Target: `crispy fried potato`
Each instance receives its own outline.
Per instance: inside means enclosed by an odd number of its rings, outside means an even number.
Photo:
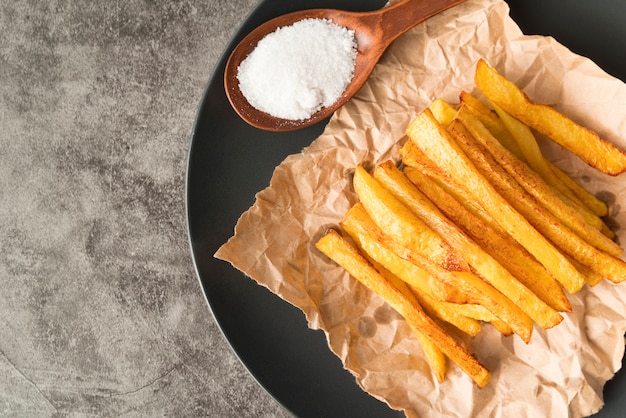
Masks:
[[[409,298],[385,278],[352,246],[333,229],[317,241],[315,245],[319,250],[342,267],[353,277],[358,280],[375,293],[382,297],[393,308],[404,317],[410,327],[435,342],[440,350],[474,380],[479,387],[483,387],[489,382],[491,373],[474,357],[462,346],[428,317],[417,303]]]
[[[480,323],[473,319],[465,317],[456,312],[453,307],[465,305],[455,303],[443,302],[434,298],[429,286],[429,281],[436,280],[427,271],[415,264],[400,257],[385,247],[383,234],[374,223],[360,203],[356,203],[346,214],[341,224],[342,229],[355,241],[362,252],[374,265],[379,264],[383,268],[404,282],[412,288],[421,305],[431,314],[453,325],[470,336],[476,335],[480,330]],[[385,274],[377,267],[380,272]]]
[[[424,293],[429,294],[433,297],[429,282],[432,276],[425,270],[415,264],[403,259],[384,245],[384,238],[382,232],[378,227],[371,219],[361,204],[357,203],[347,211],[340,225],[343,230],[356,242],[361,250],[384,267],[410,285]]]
[[[455,310],[458,314],[481,321],[488,322],[493,321],[497,319],[491,312],[482,305],[478,304],[457,304],[445,303],[446,305],[450,305],[450,308]]]
[[[450,183],[455,183],[461,188],[466,187],[468,192],[496,222],[541,262],[570,293],[576,293],[585,283],[585,279],[566,258],[494,189],[480,172],[476,169],[451,136],[434,118],[430,110],[426,109],[416,117],[407,129],[407,133],[415,145],[419,147],[431,161],[436,161],[440,169]]]
[[[535,103],[529,99],[525,93],[512,82],[508,80],[487,64],[482,58],[477,64],[475,78],[476,85],[491,102],[496,104],[513,116],[532,128],[553,140],[579,157],[588,164],[602,172],[614,176],[626,171],[626,154],[611,143],[603,139],[596,133],[576,123],[561,113],[549,106]]]
[[[454,283],[458,288],[472,296],[472,303],[482,305],[491,312],[497,319],[489,322],[501,322],[506,325],[506,329],[510,330],[506,335],[516,334],[526,343],[530,342],[532,335],[532,320],[518,307],[509,299],[479,277],[474,274],[467,272],[454,272],[449,276],[454,279],[450,283]]]
[[[570,188],[563,183],[545,159],[533,134],[529,127],[519,121],[507,113],[496,104],[492,104],[494,108],[505,125],[516,139],[530,166],[544,181],[554,189],[554,193],[564,202],[575,209],[580,212],[587,222],[602,231],[604,225],[602,221],[591,209],[586,206]]]
[[[428,254],[431,259],[448,270],[468,270],[467,264],[458,253],[451,248],[440,236],[415,215],[390,192],[380,185],[361,165],[355,171],[353,182],[354,188],[361,202],[372,219],[384,232],[399,244],[421,254]]]
[[[471,272],[453,271],[448,270],[439,264],[431,260],[427,252],[420,252],[419,249],[410,249],[399,244],[392,238],[379,228],[371,219],[364,209],[362,204],[359,202],[350,209],[349,216],[342,221],[342,225],[347,228],[351,228],[355,230],[367,227],[367,231],[361,231],[373,236],[386,248],[401,258],[416,265],[431,274],[436,279],[429,282],[431,293],[440,300],[456,303],[466,303],[477,300],[474,294],[474,287],[463,286],[459,286],[459,281],[470,283],[474,280],[482,280]],[[440,289],[432,283],[441,281],[444,286]],[[358,218],[357,222],[351,218]],[[470,280],[467,276],[474,276]],[[411,279],[406,279],[410,283]]]
[[[513,334],[513,332],[511,328],[508,324],[503,321],[497,319],[489,322],[494,328],[495,328],[504,336],[509,336]]]
[[[446,284],[458,288],[461,293],[468,296],[471,300],[482,304],[502,320],[508,323],[516,334],[525,342],[529,342],[532,334],[533,323],[530,317],[509,299],[470,270],[469,265],[435,232],[425,224],[369,174],[362,167],[358,167],[355,173],[354,183],[364,208],[382,232],[384,245],[401,257],[418,265]],[[429,236],[398,240],[398,229],[403,229],[404,234],[411,230],[416,235],[421,233],[410,225],[419,223],[423,224],[422,231],[428,231]],[[424,239],[431,239],[437,243],[436,249],[446,245],[453,256],[443,258],[434,256],[430,249],[434,245],[424,243]],[[415,245],[413,240],[421,238],[421,245]],[[379,224],[372,213],[382,220]],[[367,210],[368,204],[371,209]]]
[[[432,340],[419,329],[409,324],[413,332],[420,344],[437,379],[440,383],[444,381],[447,369],[445,356],[438,346],[436,342]],[[411,305],[421,307],[411,288],[391,273],[379,265],[372,264],[375,269],[384,279],[388,281],[392,288],[398,289]],[[327,248],[327,251],[346,252],[355,250],[335,231],[330,231],[325,235],[332,234],[337,235],[327,241],[336,241],[339,246],[331,248]],[[372,260],[359,260],[357,256],[364,256],[356,251],[356,254],[343,254],[350,258],[353,263],[360,264]],[[372,289],[366,284],[368,288]]]
[[[516,141],[519,147],[530,167],[534,169],[547,183],[569,197],[576,198],[572,191],[563,185],[550,168],[530,128],[515,118],[510,115],[495,103],[491,103],[493,107],[500,119]]]
[[[460,293],[458,289],[442,282],[425,269],[417,264],[401,257],[389,248],[394,246],[386,245],[389,240],[378,227],[367,213],[361,203],[358,202],[346,212],[341,224],[342,229],[350,235],[364,252],[388,270],[414,288],[436,299],[460,303],[467,302],[467,296]]]
[[[469,336],[476,336],[481,330],[481,323],[477,319],[464,315],[457,307],[467,305],[465,304],[456,304],[448,302],[444,302],[436,300],[429,296],[420,292],[413,292],[420,303],[420,304],[428,314],[454,326]]]
[[[412,140],[407,140],[399,151],[403,164],[408,167],[412,167],[417,169],[428,176],[457,200],[468,210],[488,223],[494,228],[504,231],[499,225],[484,209],[474,198],[469,196],[464,186],[460,183],[454,182],[448,178],[447,174],[438,168]]]
[[[567,312],[571,311],[571,305],[560,285],[536,259],[523,247],[509,235],[496,230],[488,223],[468,210],[459,202],[430,178],[411,167],[406,167],[404,171],[408,178],[419,187],[422,192],[451,220],[452,220],[526,286],[530,290],[538,296],[550,306],[558,311]]]
[[[487,128],[462,107],[458,113],[458,118],[472,135],[473,139],[485,147],[497,162],[529,193],[558,219],[593,246],[614,256],[618,256],[623,252],[622,248],[604,234],[595,226],[586,221],[594,217],[600,224],[604,223],[591,212],[585,216],[572,206],[565,203],[558,194],[531,169],[525,164],[520,161],[494,138]]]
[[[447,370],[446,357],[434,341],[429,338],[424,333],[416,329],[412,329],[419,342],[439,383],[442,383],[445,379]],[[406,283],[379,264],[367,257],[367,254],[363,254],[367,260],[371,262],[375,269],[407,298],[409,302],[423,308],[426,314],[432,318],[436,317],[429,307],[421,303],[422,299],[418,298],[416,292]]]
[[[392,162],[386,161],[375,168],[373,177],[430,227],[446,240],[448,244],[462,255],[475,272],[515,303],[542,328],[551,328],[562,321],[562,316],[542,300],[519,281],[497,261],[444,215]]]
[[[461,91],[460,98],[461,106],[466,108],[466,112],[471,112],[492,134],[495,138],[521,161],[525,161],[525,157],[517,142],[495,112],[489,108],[479,100],[466,91]]]
[[[482,123],[500,143],[521,161],[527,162],[516,140],[511,134],[498,115],[479,100],[467,92],[462,92],[460,96],[461,105]],[[601,217],[608,215],[608,209],[607,205],[580,185],[564,172],[549,161],[545,160],[550,169],[552,170],[562,183],[566,185],[578,198],[582,202],[597,216]]]
[[[444,382],[447,370],[446,357],[442,351],[435,342],[428,338],[424,333],[420,332],[412,327],[413,331],[417,338],[434,372],[436,378],[439,383],[443,383]]]
[[[571,312],[572,308],[565,291],[574,294],[586,284],[594,286],[606,278],[616,283],[626,280],[626,262],[620,259],[624,249],[610,239],[615,235],[601,218],[608,213],[608,206],[545,158],[531,130],[535,129],[577,155],[591,166],[607,174],[616,175],[626,171],[626,153],[550,107],[532,102],[521,90],[481,59],[476,65],[475,82],[495,110],[491,109],[469,93],[461,92],[459,106],[453,106],[442,99],[435,100],[409,124],[400,153],[405,168],[401,170],[390,160],[376,166],[371,175],[361,165],[356,168],[352,184],[359,200],[348,210],[340,224],[343,235],[331,229],[315,243],[317,249],[341,266],[353,277],[379,296],[402,316],[420,343],[437,380],[442,383],[447,372],[446,358],[451,359],[481,388],[489,382],[491,374],[460,342],[464,338],[458,330],[471,337],[479,334],[483,323],[489,323],[505,337],[516,333],[526,344],[531,340],[534,324],[544,329],[554,327],[563,320],[562,312]]]
[[[523,311],[508,298],[484,280],[472,272],[466,271],[448,271],[428,259],[426,255],[416,253],[399,246],[392,241],[388,241],[384,243],[402,257],[421,266],[446,284],[456,287],[460,292],[468,297],[467,303],[473,303],[483,305],[498,318],[509,325],[512,331],[528,344],[531,338],[533,329],[533,321]]]
[[[607,204],[598,198],[578,183],[562,170],[554,165],[550,164],[550,168],[561,181],[564,184],[569,187],[578,198],[582,202],[598,217],[602,217],[607,216],[609,212]],[[611,237],[615,235],[611,231],[607,235]]]
[[[447,125],[453,120],[456,115],[457,110],[444,100],[440,98],[435,100],[429,105],[429,109],[430,109],[437,120],[443,125]]]
[[[511,176],[507,172],[503,167],[499,165],[482,145],[475,141],[471,134],[459,120],[454,120],[449,129],[456,139],[458,144],[476,167],[488,180],[497,191],[503,197],[539,231],[557,247],[578,262],[588,267],[606,277],[613,282],[620,282],[626,279],[626,263],[621,260],[595,248],[569,229],[556,217],[542,206]]]

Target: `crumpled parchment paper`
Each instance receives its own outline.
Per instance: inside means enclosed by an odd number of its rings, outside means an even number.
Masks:
[[[626,149],[626,86],[583,57],[577,56],[550,37],[524,36],[508,14],[508,6],[502,0],[471,0],[427,20],[396,40],[387,51],[362,91],[334,115],[321,136],[299,154],[289,156],[276,169],[269,187],[258,193],[255,204],[240,217],[233,237],[215,254],[304,312],[311,328],[325,331],[329,345],[364,390],[410,416],[437,417],[587,416],[601,409],[603,384],[621,367],[626,327],[626,286],[605,282],[569,297],[574,308],[556,328],[545,331],[536,328],[528,346],[517,337],[503,337],[487,325],[478,336],[469,341],[469,349],[494,373],[488,386],[480,390],[452,363],[445,383],[437,383],[419,345],[401,317],[376,296],[319,253],[312,244],[330,227],[335,227],[356,199],[351,184],[352,172],[359,163],[369,167],[388,158],[397,159],[405,129],[414,116],[439,96],[455,104],[462,89],[477,94],[473,81],[476,60],[483,58],[527,92],[536,101],[549,104],[621,147]],[[621,211],[626,177],[609,177],[590,168],[558,146],[542,140],[547,156],[589,189],[609,200],[613,225],[626,224],[626,214]],[[617,231],[619,240],[625,242],[622,229]]]

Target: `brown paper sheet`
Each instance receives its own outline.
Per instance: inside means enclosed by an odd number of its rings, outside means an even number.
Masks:
[[[603,72],[590,60],[577,56],[551,38],[524,35],[508,15],[508,6],[502,0],[471,0],[432,18],[405,34],[390,47],[361,92],[335,114],[322,135],[300,154],[289,156],[276,169],[269,187],[258,193],[256,203],[239,219],[234,236],[215,254],[304,312],[311,328],[325,331],[330,346],[367,392],[414,417],[586,416],[602,408],[602,387],[621,366],[626,326],[626,285],[602,284],[569,297],[574,309],[559,326],[547,331],[536,329],[528,346],[516,337],[504,338],[487,325],[468,347],[493,373],[490,384],[481,390],[452,363],[445,383],[437,383],[416,340],[402,319],[381,300],[316,251],[312,244],[327,228],[336,226],[355,198],[351,185],[351,176],[358,163],[367,167],[391,157],[397,160],[399,141],[412,118],[438,96],[456,104],[461,89],[476,93],[473,78],[476,61],[482,57],[526,91],[534,100],[552,105],[626,149],[626,85]],[[626,179],[603,176],[554,145],[544,143],[548,156],[591,190],[611,199],[611,215],[616,224],[626,225],[626,213],[621,211]],[[617,231],[622,243],[624,231]]]

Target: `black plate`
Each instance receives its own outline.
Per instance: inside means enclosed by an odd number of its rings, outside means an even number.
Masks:
[[[227,56],[238,41],[256,26],[273,17],[299,9],[329,7],[350,10],[373,10],[384,6],[386,0],[309,0],[294,2],[279,0],[264,0],[252,13],[227,47],[209,83],[198,113],[188,159],[186,194],[188,229],[193,258],[198,276],[214,317],[235,352],[253,376],[283,406],[298,417],[394,417],[403,416],[361,390],[336,356],[329,351],[323,332],[308,329],[303,313],[246,277],[226,263],[212,258],[217,248],[231,236],[238,217],[254,203],[254,195],[268,185],[274,169],[286,156],[300,151],[322,132],[325,122],[303,130],[287,133],[269,133],[252,128],[239,119],[230,106],[225,96],[222,79]],[[526,33],[551,35],[574,51],[591,58],[609,73],[626,81],[626,3],[621,0],[605,0],[601,2],[549,0],[510,0],[512,15]],[[626,376],[619,374],[605,389],[607,405],[597,417],[623,417],[626,402],[620,397],[626,386]]]

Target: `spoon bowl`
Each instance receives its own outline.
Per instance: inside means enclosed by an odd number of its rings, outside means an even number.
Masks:
[[[402,0],[390,6],[371,12],[350,12],[332,9],[311,9],[286,14],[270,20],[259,26],[246,36],[234,49],[227,62],[224,75],[224,83],[227,97],[232,106],[242,119],[252,126],[265,130],[279,132],[297,130],[314,124],[328,117],[358,92],[370,75],[385,50],[396,38],[418,24],[438,13],[461,3],[466,0]],[[308,19],[327,19],[338,25],[354,31],[357,47],[355,66],[352,79],[340,97],[331,105],[324,107],[306,119],[293,120],[275,117],[252,106],[240,90],[237,74],[240,63],[252,52],[260,40],[280,27],[289,26],[296,22]]]

